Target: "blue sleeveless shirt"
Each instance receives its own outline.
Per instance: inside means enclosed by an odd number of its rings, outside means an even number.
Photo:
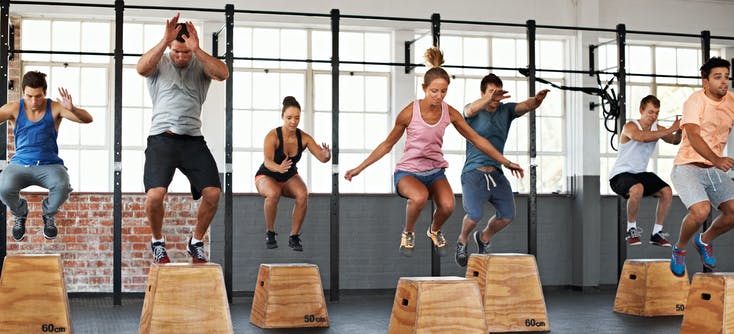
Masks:
[[[30,121],[27,117],[24,102],[21,98],[19,111],[14,130],[16,152],[10,162],[23,165],[38,165],[63,164],[63,160],[58,155],[57,137],[58,133],[56,129],[51,108],[52,100],[47,98],[47,104],[45,112],[43,116],[39,121],[35,122]]]

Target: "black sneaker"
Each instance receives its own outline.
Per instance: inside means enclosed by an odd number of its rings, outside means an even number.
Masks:
[[[165,242],[151,242],[151,248],[153,255],[154,260],[153,262],[157,264],[165,264],[171,262],[166,250],[165,246]]]
[[[275,237],[278,234],[276,233],[271,231],[267,231],[266,234],[266,248],[269,249],[273,249],[278,247]]]
[[[14,223],[12,231],[12,236],[15,241],[20,241],[24,239],[26,231],[25,224],[27,219],[27,215],[23,216],[15,216],[14,219]]]
[[[485,244],[481,239],[481,235],[480,231],[475,231],[473,235],[473,238],[477,246],[478,251],[476,252],[479,254],[487,254],[490,243]]]
[[[461,267],[466,267],[468,258],[467,254],[466,245],[459,242],[457,242],[457,244],[455,256],[455,262]]]
[[[43,215],[43,219],[44,225],[43,234],[46,239],[51,240],[55,239],[57,236],[57,228],[55,225],[55,217],[51,216]]]
[[[636,245],[640,245],[641,243],[641,234],[643,230],[640,228],[638,228],[633,227],[628,229],[625,239],[627,240],[627,244],[631,246]]]
[[[191,236],[187,241],[187,250],[188,254],[192,256],[192,263],[207,263],[208,261],[204,248],[203,240],[191,245]]]
[[[300,235],[291,235],[289,238],[289,247],[293,249],[295,251],[303,251],[303,247],[301,244]]]
[[[659,232],[651,236],[649,243],[655,245],[663,247],[672,247],[671,243],[666,239],[669,235],[669,234],[662,231]]]

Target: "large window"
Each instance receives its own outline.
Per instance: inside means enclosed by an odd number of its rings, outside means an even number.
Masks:
[[[657,96],[661,100],[661,104],[658,123],[669,128],[676,117],[682,116],[682,108],[685,101],[694,91],[700,89],[701,80],[696,78],[678,78],[639,76],[631,75],[627,77],[626,104],[626,117],[628,121],[639,119],[639,104],[642,98],[650,94]],[[652,74],[686,76],[698,77],[701,64],[701,49],[693,47],[664,46],[656,45],[641,45],[630,43],[626,49],[627,72],[633,74]],[[601,194],[613,194],[609,185],[608,176],[616,160],[617,153],[612,147],[619,149],[618,136],[615,136],[612,144],[612,134],[606,130],[602,118],[600,149],[601,154],[600,175]],[[672,184],[670,178],[670,173],[673,166],[673,160],[678,150],[678,146],[669,144],[660,140],[648,165],[648,170],[655,173],[668,184]],[[615,45],[607,45],[600,48],[599,57],[599,67],[616,69],[617,59],[617,49]],[[711,56],[719,56],[719,50],[711,50]],[[606,123],[613,130],[613,120]]]
[[[537,188],[540,193],[566,192],[565,171],[565,109],[564,94],[554,89],[536,112],[536,158],[538,177]],[[527,67],[527,41],[522,39],[490,37],[474,37],[443,35],[441,39],[441,46],[447,65],[459,65],[485,67]],[[489,71],[480,69],[458,69],[446,67],[452,79],[445,101],[462,113],[465,105],[472,102],[480,97],[480,81]],[[461,193],[460,175],[465,161],[466,140],[451,126],[446,131],[443,145],[444,155],[450,166],[447,170],[447,176],[454,192]],[[503,154],[509,159],[519,163],[527,170],[529,169],[528,142],[528,119],[524,117],[513,121]],[[560,40],[538,40],[536,48],[538,63],[536,67],[542,69],[565,69],[565,43]],[[512,97],[506,101],[521,102],[528,98],[528,87],[526,78],[517,71],[509,70],[492,71],[502,79],[504,88]],[[519,180],[507,173],[514,191],[525,193],[529,192],[529,176]],[[425,37],[416,42],[415,62],[423,62],[421,50],[425,50],[429,47],[431,40]],[[538,76],[558,84],[564,84],[564,74],[552,72],[539,72]],[[416,96],[421,99],[424,95],[421,85],[426,68],[418,68],[416,72]],[[539,84],[535,91],[549,87]]]
[[[68,168],[71,184],[76,191],[109,191],[111,183],[109,168],[110,164],[109,107],[109,68],[112,57],[25,53],[20,56],[23,61],[22,73],[35,70],[47,74],[48,89],[47,97],[54,100],[59,97],[58,88],[63,87],[69,91],[76,106],[86,109],[95,118],[92,124],[79,124],[66,120],[61,123],[58,136],[59,154]],[[91,52],[110,52],[110,24],[106,22],[87,22],[60,20],[27,19],[22,21],[21,49],[26,50],[82,51]],[[35,191],[41,188],[33,187]]]
[[[302,108],[300,129],[310,134],[318,143],[325,142],[331,146],[332,136],[331,72],[329,63],[257,61],[238,60],[235,64],[234,83],[234,145],[233,168],[237,175],[232,187],[235,192],[255,192],[253,177],[263,160],[263,143],[266,134],[274,128],[282,125],[281,112],[283,97],[290,95],[296,97]],[[389,102],[390,98],[389,67],[346,64],[340,66],[340,104],[339,137],[341,174],[363,160],[387,134],[391,123]],[[240,57],[306,59],[327,60],[331,59],[331,32],[322,30],[237,27],[235,31],[234,54]],[[340,32],[340,59],[346,61],[372,61],[385,62],[390,60],[390,37],[386,32]],[[386,193],[391,191],[391,160],[387,156],[351,182],[341,181],[340,191],[346,193]],[[298,166],[299,172],[311,192],[326,193],[331,191],[331,162],[323,164],[306,152]]]

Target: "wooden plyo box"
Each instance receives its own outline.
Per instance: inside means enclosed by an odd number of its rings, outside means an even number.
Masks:
[[[232,333],[233,329],[222,271],[218,264],[210,263],[199,264],[181,263],[171,263],[167,264],[151,264],[138,333]]]
[[[478,286],[473,280],[459,277],[404,277],[399,280],[395,296],[388,332],[390,334],[422,333],[437,333],[487,334],[487,329]]]
[[[472,254],[469,258],[465,277],[475,280],[479,285],[485,312],[488,330],[490,332],[541,331],[550,331],[550,326],[535,257],[527,254],[503,253],[495,253],[493,254]]]
[[[0,333],[32,333],[55,332],[72,333],[68,301],[60,254],[48,254],[46,255],[9,255],[5,257],[0,278]]]
[[[718,333],[727,334],[734,334],[734,273],[696,273],[693,278],[687,300],[680,334]]]
[[[625,261],[619,281],[614,306],[615,312],[648,317],[657,316],[666,316],[683,315],[690,285],[687,273],[680,277],[673,275],[670,270],[670,259],[631,259]]]
[[[259,270],[250,317],[250,322],[261,328],[290,328],[313,327],[329,327],[329,322],[324,293],[318,268],[315,264],[293,263],[291,264],[261,264]]]

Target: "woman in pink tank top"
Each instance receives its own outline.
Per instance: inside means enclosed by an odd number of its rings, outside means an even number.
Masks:
[[[411,103],[398,114],[395,125],[385,140],[374,149],[371,153],[359,166],[346,172],[345,179],[350,180],[389,152],[407,130],[407,136],[403,156],[396,166],[394,177],[395,185],[398,195],[407,199],[406,223],[401,237],[400,252],[406,256],[411,256],[414,246],[414,231],[416,220],[430,197],[436,203],[436,209],[433,215],[433,225],[428,227],[427,234],[441,257],[446,253],[446,242],[440,228],[455,209],[454,194],[444,174],[444,170],[448,165],[441,150],[444,132],[449,123],[453,124],[457,131],[480,150],[516,174],[521,176],[525,173],[519,165],[508,160],[485,139],[477,134],[466,122],[458,111],[444,102],[450,80],[448,73],[441,66],[444,61],[442,53],[436,46],[427,50],[424,55],[430,69],[425,74],[422,86],[426,97]]]

